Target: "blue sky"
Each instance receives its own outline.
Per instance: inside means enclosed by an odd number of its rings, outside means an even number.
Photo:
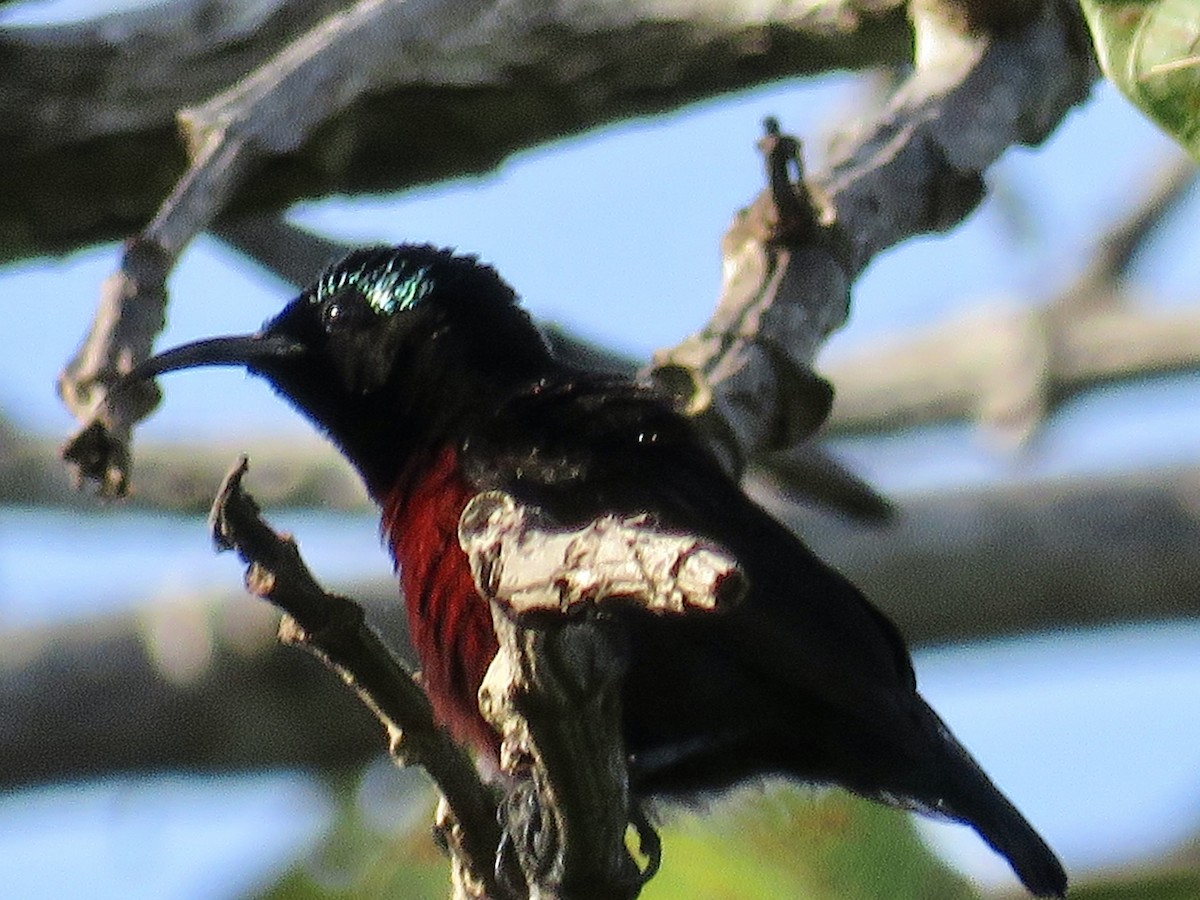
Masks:
[[[327,200],[294,210],[295,221],[338,237],[368,242],[418,240],[454,245],[497,264],[534,312],[643,358],[657,347],[673,344],[708,318],[718,288],[718,241],[732,213],[761,188],[761,164],[753,148],[763,116],[774,115],[808,142],[810,172],[820,168],[819,148],[830,124],[860,100],[854,80],[836,76],[809,83],[770,87],[558,143],[511,159],[495,173],[397,197]],[[1193,703],[1200,684],[1200,634],[1191,624],[1028,638],[923,652],[917,665],[929,699],[1075,867],[1120,861],[1169,848],[1200,821],[1200,722]],[[1003,202],[989,201],[952,235],[910,242],[876,259],[856,287],[850,325],[826,348],[830,354],[992,302],[1027,303],[1046,297],[1074,273],[1099,225],[1136,197],[1146,173],[1177,151],[1108,87],[1101,87],[1043,149],[1010,151],[989,175],[1024,213],[1016,220]],[[234,875],[206,892],[186,875],[197,858],[246,875],[245,861],[214,835],[212,809],[251,809],[293,821],[320,821],[322,802],[303,794],[300,812],[263,805],[269,789],[173,784],[166,792],[124,786],[18,796],[0,806],[0,883],[27,885],[22,896],[70,896],[71,870],[47,883],[36,847],[66,833],[79,843],[78,878],[99,896],[220,897],[234,894]],[[1195,377],[1094,392],[1067,407],[1023,457],[998,453],[968,427],[950,427],[843,445],[842,452],[889,490],[954,486],[993,479],[1195,462],[1200,456]],[[0,619],[10,622],[77,614],[80,548],[137,553],[151,532],[159,542],[148,573],[151,584],[181,591],[199,583],[237,583],[236,563],[209,559],[206,539],[193,523],[124,516],[68,521],[22,512],[0,516]],[[82,334],[116,249],[102,246],[58,260],[37,260],[0,269],[0,296],[8,305],[0,339],[0,410],[31,430],[58,438],[72,427],[53,395],[54,376]],[[170,322],[161,347],[208,335],[252,330],[287,300],[288,289],[263,277],[213,240],[201,238],[186,252],[172,280]],[[166,404],[143,433],[159,439],[195,440],[269,433],[317,442],[308,428],[264,387],[234,371],[208,370],[165,378]],[[1138,271],[1138,282],[1156,305],[1194,302],[1200,271],[1194,198]],[[162,818],[193,822],[177,874],[135,888],[119,848]],[[296,527],[316,569],[386,564],[379,553],[362,563],[346,547],[367,545],[328,522]],[[973,871],[996,874],[995,861],[961,828],[945,839]],[[100,576],[89,569],[89,591],[118,601],[130,592],[126,564]],[[290,846],[303,845],[310,832],[297,825]]]

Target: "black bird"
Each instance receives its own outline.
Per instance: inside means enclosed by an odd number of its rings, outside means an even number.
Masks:
[[[750,581],[746,599],[727,614],[678,618],[630,617],[630,666],[624,693],[624,730],[633,790],[642,797],[687,797],[767,774],[840,786],[873,799],[965,822],[1010,863],[1025,886],[1037,896],[1063,896],[1067,877],[1051,849],[999,791],[918,693],[909,654],[895,627],[850,584],[751,500],[723,470],[691,423],[650,390],[622,378],[579,371],[556,361],[505,281],[474,258],[427,246],[406,245],[357,250],[331,268],[256,334],[199,341],[155,356],[131,373],[134,379],[199,365],[234,364],[265,378],[337,445],[360,473],[382,512],[382,531],[397,564],[415,647],[436,713],[459,739],[495,754],[498,740],[477,712],[476,691],[496,648],[488,606],[479,600],[457,539],[458,518],[469,499],[483,490],[501,489],[568,526],[604,515],[650,513],[663,527],[700,536],[732,552]]]

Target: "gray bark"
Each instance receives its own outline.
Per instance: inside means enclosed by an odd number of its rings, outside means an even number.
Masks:
[[[850,353],[825,359],[823,372],[836,385],[836,397],[825,431],[830,434],[890,432],[917,424],[964,418],[978,421],[1008,443],[1021,443],[1062,403],[1088,389],[1105,384],[1200,369],[1200,312],[1195,308],[1156,310],[1123,305],[1025,307],[1015,302],[1008,306],[982,307],[914,334],[895,334]]]
[[[913,7],[917,37],[915,68],[880,113],[840,140],[828,170],[804,178],[797,141],[777,133],[772,121],[762,145],[768,160],[768,187],[731,225],[722,244],[723,280],[718,306],[706,327],[677,346],[656,354],[651,374],[697,418],[733,472],[765,454],[794,446],[826,418],[831,391],[812,371],[816,352],[849,315],[851,284],[876,254],[915,235],[953,228],[972,211],[984,195],[983,171],[1012,145],[1039,143],[1086,93],[1097,74],[1088,44],[1080,41],[1078,9],[1067,3],[1048,3],[1017,27],[995,31],[957,30],[923,6]],[[801,170],[793,182],[789,165]]]
[[[902,1],[834,0],[793,4],[680,4],[659,0],[547,3],[361,2],[270,0],[250,5],[223,0],[179,0],[80,26],[7,30],[0,37],[0,261],[63,251],[136,233],[150,221],[187,166],[186,150],[176,133],[179,111],[193,149],[217,131],[246,131],[245,114],[262,112],[254,101],[281,79],[296,81],[287,105],[275,90],[264,117],[248,124],[257,153],[283,154],[260,166],[229,205],[228,213],[282,209],[297,200],[334,194],[390,191],[489,170],[513,152],[617,120],[674,109],[691,101],[783,77],[905,61],[912,43]],[[306,46],[329,43],[314,65],[296,65]]]
[[[1162,310],[1146,304],[1125,282],[1131,262],[1150,244],[1160,225],[1180,206],[1198,177],[1195,163],[1182,155],[1166,168],[1156,162],[1141,202],[1120,214],[1098,238],[1090,260],[1063,290],[1031,307],[1025,298],[1015,298],[1008,307],[982,307],[915,334],[896,334],[846,354],[824,359],[824,370],[838,391],[825,433],[876,432],[947,419],[974,418],[1010,444],[1023,442],[1062,402],[1083,391],[1102,384],[1200,368],[1200,316],[1194,309]]]
[[[111,622],[0,634],[0,654],[6,661],[0,691],[7,727],[0,731],[0,787],[124,772],[184,768],[257,768],[287,763],[331,767],[380,753],[383,733],[339,682],[295,650],[274,646],[274,620],[255,601],[238,594],[212,608],[160,603]],[[1185,469],[1090,480],[1059,481],[899,498],[900,518],[888,528],[851,525],[819,514],[779,510],[817,552],[853,579],[917,645],[977,639],[1038,629],[1167,619],[1200,614],[1195,585],[1200,583],[1200,470]],[[338,586],[339,592],[362,600],[393,646],[404,646],[396,584]],[[319,725],[309,714],[314,708],[323,710]]]

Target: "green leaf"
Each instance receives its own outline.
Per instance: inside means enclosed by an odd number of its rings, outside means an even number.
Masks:
[[[1200,161],[1200,2],[1196,0],[1080,0],[1091,31],[1100,63],[1105,74],[1131,100]]]
[[[962,878],[949,870],[922,845],[909,814],[875,804],[841,791],[818,791],[776,782],[763,792],[749,787],[709,804],[703,818],[677,813],[663,830],[663,868],[645,887],[640,900],[935,900],[972,900],[980,895]]]

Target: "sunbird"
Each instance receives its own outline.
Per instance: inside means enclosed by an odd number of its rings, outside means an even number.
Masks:
[[[853,586],[750,498],[722,467],[695,425],[653,389],[630,378],[581,370],[555,358],[508,283],[476,258],[423,244],[358,249],[330,268],[256,333],[198,341],[153,356],[129,374],[135,380],[199,365],[237,365],[264,379],[336,445],[360,475],[381,512],[382,534],[397,567],[413,644],[436,716],[456,738],[485,758],[498,754],[498,736],[479,714],[477,691],[497,648],[489,606],[478,594],[457,535],[465,504],[482,491],[500,490],[565,526],[580,526],[605,515],[647,515],[663,530],[697,536],[735,557],[749,584],[743,601],[723,613],[683,616],[627,615],[629,666],[623,689],[622,725],[632,793],[640,799],[682,799],[711,794],[766,775],[841,787],[875,800],[967,823],[1007,862],[1034,896],[1064,896],[1067,876],[1052,850],[977,764],[918,692],[910,655],[896,627]]]

